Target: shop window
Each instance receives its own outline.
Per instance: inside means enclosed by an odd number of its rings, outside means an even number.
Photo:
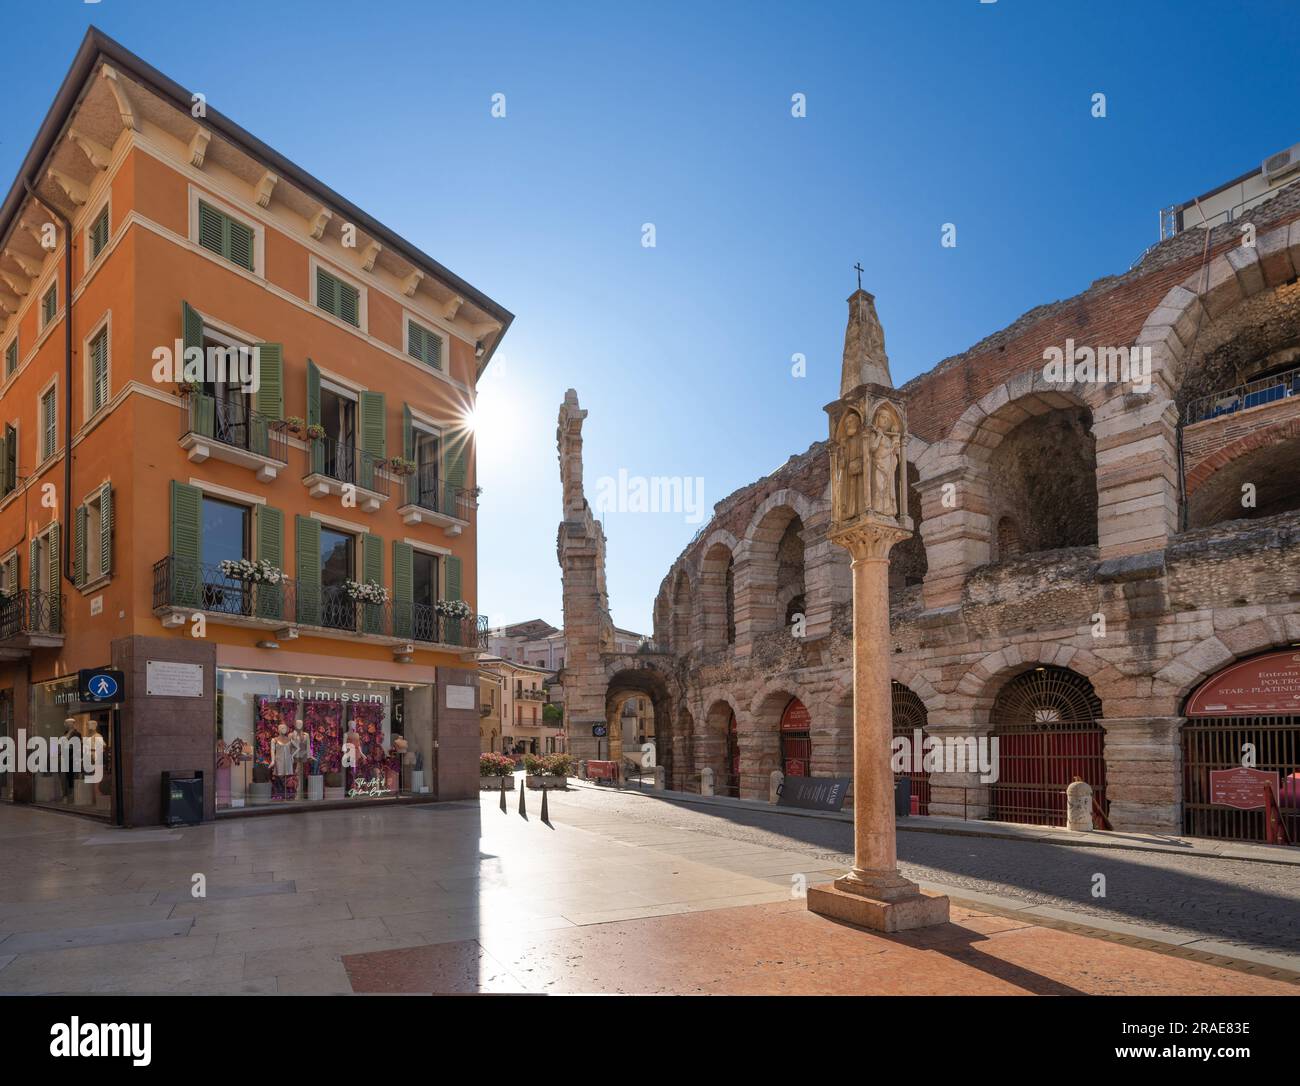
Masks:
[[[433,687],[425,684],[392,685],[365,679],[298,675],[219,669],[217,677],[216,804],[218,811],[346,800],[361,801],[433,793]]]

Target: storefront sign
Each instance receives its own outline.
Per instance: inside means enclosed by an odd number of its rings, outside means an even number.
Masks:
[[[374,798],[392,794],[392,790],[387,787],[387,782],[385,776],[378,776],[371,778],[359,778],[354,781],[351,788],[347,791],[347,796],[351,798],[359,797]]]
[[[450,709],[467,709],[472,710],[476,708],[477,692],[477,685],[455,684],[447,684],[446,689],[446,707]]]
[[[199,664],[190,664],[171,661],[161,661],[149,660],[146,665],[146,693],[150,696],[188,697],[203,698],[203,666]]]
[[[89,702],[109,704],[119,704],[125,700],[125,685],[123,671],[109,669],[80,669],[79,674],[79,697],[82,702]]]
[[[783,806],[836,812],[841,810],[851,781],[847,779],[835,778],[794,776],[786,775],[782,784],[778,801],[778,806]]]
[[[1212,677],[1199,687],[1188,703],[1187,716],[1222,716],[1300,714],[1300,651],[1289,649],[1239,662]]]
[[[1210,799],[1212,804],[1247,810],[1266,807],[1270,792],[1276,800],[1278,789],[1277,774],[1244,767],[1210,771]]]

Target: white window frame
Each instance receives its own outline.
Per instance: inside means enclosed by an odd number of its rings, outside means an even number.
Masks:
[[[111,579],[111,572],[99,569],[100,555],[100,531],[99,526],[102,522],[102,510],[100,506],[102,483],[93,490],[79,503],[87,509],[86,526],[87,539],[83,542],[86,548],[87,567],[84,573],[84,582],[80,587],[83,592],[99,587]],[[96,526],[92,531],[92,521],[91,510],[93,506]],[[91,565],[93,551],[93,574]],[[92,538],[94,542],[93,548],[91,544]]]
[[[436,372],[448,373],[450,346],[446,333],[430,326],[425,319],[409,310],[403,308],[403,351],[409,361],[417,363]],[[440,355],[442,360],[441,366],[433,367],[423,360],[410,354],[410,323],[418,324],[426,334],[437,336],[441,343]]]
[[[314,254],[309,254],[309,302],[317,314],[345,328],[368,334],[368,291],[364,283],[335,265],[320,259]],[[358,292],[358,310],[359,326],[354,326],[320,307],[317,301],[317,269],[322,270],[342,282],[355,288]],[[414,363],[416,360],[407,356],[408,360]]]
[[[14,320],[14,332],[5,340],[0,350],[0,383],[7,382],[19,374],[22,367],[21,347],[19,343],[19,334],[18,321]],[[7,358],[10,348],[15,346],[15,365],[12,375],[7,371]]]
[[[37,393],[37,410],[36,414],[38,430],[37,439],[37,455],[38,469],[57,456],[59,444],[59,396],[58,377],[56,373]],[[53,448],[49,454],[44,454],[44,442],[46,430],[43,423],[42,405],[45,396],[53,390],[55,401],[54,417],[55,421]]]
[[[15,584],[9,585],[4,583],[3,571],[12,558],[17,561],[20,570],[21,566],[21,560],[18,547],[14,547],[6,553],[0,556],[0,591],[11,593],[20,590],[20,574]]]
[[[222,266],[243,274],[265,280],[265,226],[256,219],[243,213],[218,196],[191,183],[188,187],[188,213],[187,238],[199,251],[215,260]],[[200,200],[248,227],[253,233],[253,256],[254,268],[250,271],[201,245],[199,241],[199,217],[198,206]]]
[[[106,186],[102,199],[95,205],[92,213],[87,217],[83,228],[84,274],[88,275],[92,268],[99,264],[112,247],[113,235],[112,229],[111,186]],[[109,230],[104,249],[97,256],[92,256],[91,229],[101,213],[107,209]]]
[[[20,457],[21,449],[21,433],[20,426],[21,422],[20,418],[15,418],[6,423],[13,428],[15,441],[14,443],[15,485],[13,490],[3,498],[0,498],[0,502],[6,502],[15,496],[24,488],[24,484],[21,473],[22,462]],[[4,423],[0,421],[0,435],[2,435]],[[3,471],[3,464],[0,462],[0,471]]]
[[[112,342],[111,311],[109,309],[83,340],[82,347],[83,414],[84,421],[89,421],[98,414],[106,410],[112,400]],[[107,335],[106,344],[106,401],[97,409],[93,408],[93,376],[90,346],[102,330]]]
[[[55,522],[53,521],[35,535],[40,553],[40,560],[34,567],[30,562],[30,548],[29,552],[29,569],[28,584],[29,590],[39,592],[50,592],[55,589],[48,583],[49,579],[50,535]],[[64,543],[61,530],[61,544]]]
[[[60,295],[57,272],[56,268],[56,274],[51,276],[50,280],[39,291],[37,299],[39,331],[43,333],[57,322],[61,311],[60,306],[63,300]],[[47,319],[45,313],[44,301],[51,289],[55,291],[56,301],[54,313]]]

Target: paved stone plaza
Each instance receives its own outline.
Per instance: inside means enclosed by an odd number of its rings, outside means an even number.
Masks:
[[[813,916],[791,892],[798,875],[815,884],[841,871],[851,825],[766,811],[724,810],[584,787],[551,796],[551,825],[540,823],[537,793],[529,793],[529,818],[499,812],[494,794],[473,802],[229,820],[181,830],[115,831],[55,813],[0,807],[0,992],[323,993],[360,991],[897,992],[1295,993],[1292,973],[1300,964],[1297,867],[1117,850],[1064,848],[1050,844],[903,832],[898,843],[905,875],[956,889],[952,924],[940,930],[884,938]],[[1108,874],[1107,902],[1092,901],[1086,888],[1093,871]],[[1183,947],[1145,948],[1157,926]],[[1102,927],[1114,919],[1141,926],[1125,935]],[[195,874],[206,876],[206,899],[190,895]]]

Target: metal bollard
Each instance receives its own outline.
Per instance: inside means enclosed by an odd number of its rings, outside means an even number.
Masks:
[[[525,798],[527,789],[526,775],[520,783],[520,795],[518,812],[521,817],[527,818],[526,805]]]
[[[548,798],[549,789],[543,787],[542,792],[542,802],[540,818],[541,822],[549,825]]]
[[[507,813],[505,777],[503,776],[500,781],[500,809],[502,813]]]

